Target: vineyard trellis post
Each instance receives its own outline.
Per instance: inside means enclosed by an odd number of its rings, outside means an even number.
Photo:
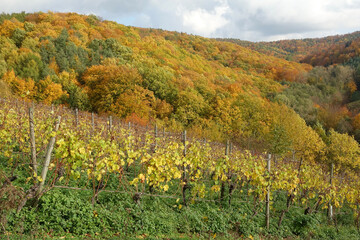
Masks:
[[[109,123],[108,127],[110,134],[111,132],[113,123],[111,114],[109,117]]]
[[[131,122],[128,122],[128,137],[130,140],[131,136]],[[129,145],[128,146],[130,150],[131,145],[131,141],[129,141]]]
[[[333,212],[332,199],[330,199],[328,207],[328,216],[330,221],[334,220],[333,219]],[[334,163],[331,163],[330,170],[330,181],[329,179],[330,184],[330,188],[332,188],[333,184],[334,167]]]
[[[91,120],[92,132],[94,135],[95,131],[95,125],[94,114],[92,111],[91,116]]]
[[[55,135],[50,138],[50,139],[47,150],[45,155],[45,159],[41,175],[41,181],[39,185],[38,194],[39,195],[40,195],[43,189],[45,182],[51,159],[51,155],[53,150],[56,139],[56,135]],[[55,133],[59,130],[61,118],[61,116],[58,116],[57,119],[54,131]]]
[[[184,206],[187,206],[186,199],[186,190],[188,187],[188,185],[186,175],[186,168],[185,163],[183,163],[182,170],[183,170],[182,177],[182,193]],[[187,147],[186,143],[187,139],[187,134],[186,130],[184,130],[183,135],[183,145],[184,149],[183,152],[184,162],[185,160],[187,152]]]
[[[36,150],[35,136],[34,123],[34,109],[35,108],[31,107],[29,109],[29,118],[30,134],[30,138],[31,154],[32,166],[33,172],[37,174],[37,167]]]
[[[154,147],[153,152],[155,152],[157,147],[157,143],[158,133],[158,128],[157,124],[155,124],[154,131]]]
[[[79,125],[79,112],[77,107],[75,110],[75,124],[77,128]]]
[[[221,180],[221,183],[220,198],[219,200],[220,206],[224,198],[225,192],[225,182]],[[226,141],[225,152],[225,158],[228,157],[229,153],[230,143],[229,145],[229,140]],[[224,169],[223,175],[224,174],[226,174]]]
[[[265,210],[266,226],[267,230],[269,230],[270,226],[270,189],[270,183],[268,182],[266,198],[266,212]],[[268,154],[267,161],[267,171],[268,175],[270,175],[271,167],[271,154]]]
[[[229,197],[228,202],[230,207],[231,203],[232,195],[235,188],[235,184],[236,183],[232,182],[233,171],[232,173],[229,169],[228,181],[229,179],[229,190],[228,188]],[[230,142],[229,149],[229,156],[231,156],[233,149],[233,144],[234,143]]]
[[[126,153],[127,157],[126,156],[125,171],[127,172],[129,168],[128,157],[129,157],[129,153],[128,151],[130,150],[131,146],[131,140],[130,142],[131,136],[131,124],[132,123],[128,122],[128,140],[129,138],[128,145],[128,149]]]

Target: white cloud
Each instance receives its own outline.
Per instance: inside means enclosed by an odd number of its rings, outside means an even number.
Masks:
[[[360,0],[351,1],[327,0],[304,0],[300,1],[296,0],[254,0],[250,1],[242,0],[233,1],[228,1],[233,14],[229,18],[231,22],[230,26],[222,30],[221,34],[233,37],[249,40],[271,40],[289,38],[319,37],[331,34],[339,34],[359,30],[360,14]]]
[[[294,38],[317,37],[333,34],[340,34],[360,30],[360,0],[250,0],[146,0],[81,0],[77,1],[69,0],[32,0],[0,0],[1,11],[8,12],[17,12],[24,11],[28,12],[39,11],[69,11],[83,13],[93,13],[105,19],[117,21],[122,24],[143,27],[150,27],[183,32],[212,37],[230,37],[256,41],[265,40],[273,40],[287,38]]]
[[[201,8],[198,8],[194,10],[188,11],[190,10],[186,10],[179,15],[182,15],[182,22],[184,26],[190,29],[194,32],[200,35],[206,36],[210,36],[216,32],[220,28],[226,25],[230,21],[224,17],[225,14],[231,12],[229,7],[225,2],[219,6],[215,6],[213,10],[209,11]]]

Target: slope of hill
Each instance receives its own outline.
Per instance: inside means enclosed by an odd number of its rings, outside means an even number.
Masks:
[[[247,47],[254,50],[262,53],[297,62],[303,62],[315,65],[330,65],[336,63],[340,63],[344,60],[343,56],[331,63],[330,59],[326,59],[326,52],[333,52],[337,51],[341,53],[344,49],[349,47],[353,41],[357,42],[360,37],[360,31],[348,34],[331,36],[320,38],[312,38],[288,40],[283,40],[267,42],[252,42],[235,39],[217,39],[223,41],[232,42],[241,46]],[[319,55],[317,60],[311,57]]]
[[[315,67],[266,55],[235,44],[175,32],[128,27],[91,16],[68,13],[23,13],[0,15],[0,97],[13,94],[23,100],[17,101],[0,98],[0,177],[1,187],[0,195],[1,231],[5,234],[24,234],[40,238],[68,233],[76,236],[99,237],[101,231],[106,236],[143,237],[167,237],[169,233],[188,233],[215,238],[217,233],[227,234],[234,229],[237,238],[260,232],[261,237],[302,237],[327,236],[330,228],[325,224],[326,234],[317,229],[325,222],[325,214],[317,214],[321,207],[334,206],[336,210],[329,220],[335,220],[338,232],[341,224],[353,231],[344,238],[353,239],[356,232],[355,226],[350,226],[358,212],[359,194],[360,145],[350,136],[327,128],[350,132],[350,128],[360,128],[360,115],[355,116],[342,106],[356,89],[351,68],[347,66]],[[91,114],[45,105],[31,105],[27,101],[59,104],[123,118],[100,118]],[[124,119],[142,124],[154,123],[169,130],[159,138],[158,132],[147,127],[135,129],[120,123]],[[273,220],[269,230],[261,230],[265,214],[260,203],[266,200],[268,210],[278,219],[278,225]],[[63,180],[65,191],[51,190]],[[194,204],[198,198],[208,197],[206,204]],[[231,205],[231,198],[239,200],[247,204]],[[188,129],[191,134],[178,135],[180,129]],[[51,126],[56,115],[58,115],[54,131]],[[263,152],[272,153],[265,162]],[[231,144],[221,144],[226,140],[231,140]],[[83,193],[75,194],[71,190],[78,190]],[[269,200],[274,203],[270,209]]]
[[[318,49],[310,54],[309,54],[302,59],[301,62],[308,63],[314,66],[327,66],[337,64],[349,63],[353,65],[356,63],[357,68],[358,62],[357,58],[359,58],[360,52],[360,36],[356,35],[358,37],[347,41],[343,41],[337,44],[333,44],[329,46],[325,49]]]
[[[259,138],[270,131],[270,110],[277,105],[268,101],[267,96],[275,94],[283,88],[278,81],[294,81],[300,76],[310,70],[311,66],[288,61],[259,53],[237,45],[185,34],[160,30],[127,27],[113,22],[100,20],[94,16],[88,16],[71,13],[49,13],[2,15],[2,23],[0,29],[0,78],[9,85],[14,94],[26,99],[50,103],[59,103],[82,109],[111,114],[141,122],[157,119],[178,128],[187,127],[199,132],[207,128],[212,135],[218,137],[224,132],[233,136],[252,136]]]
[[[0,42],[0,78],[6,82],[14,94],[26,99],[48,103],[65,104],[71,107],[111,114],[144,124],[155,120],[177,129],[190,128],[199,134],[218,139],[225,137],[253,139],[264,143],[271,139],[271,130],[279,117],[275,114],[278,103],[285,104],[293,109],[310,124],[321,123],[326,127],[353,134],[358,128],[356,118],[358,111],[354,104],[346,108],[347,103],[358,100],[351,69],[344,68],[318,69],[311,70],[310,65],[293,62],[260,53],[236,44],[181,33],[152,29],[128,27],[113,22],[100,20],[94,16],[88,16],[71,13],[45,13],[1,15]],[[330,45],[339,46],[341,42],[351,39],[355,42],[359,32],[342,36],[329,37],[321,39],[287,40],[269,43],[246,43],[248,47],[259,46],[267,51],[276,51],[281,55],[299,57],[321,47],[325,48]],[[335,113],[341,117],[331,117]]]
[[[349,34],[332,36],[321,38],[294,40],[286,40],[270,42],[260,42],[256,43],[243,41],[234,39],[220,39],[223,41],[229,41],[252,49],[267,54],[287,59],[310,64],[316,67],[300,81],[297,83],[286,83],[289,87],[282,93],[276,97],[284,102],[298,113],[311,124],[318,122],[322,123],[327,128],[334,128],[342,132],[347,132],[354,135],[360,140],[359,124],[357,124],[359,117],[359,108],[360,92],[356,89],[360,89],[360,31]]]

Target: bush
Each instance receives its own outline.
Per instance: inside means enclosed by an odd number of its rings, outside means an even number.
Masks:
[[[42,197],[37,208],[24,208],[19,214],[13,213],[10,218],[9,216],[8,223],[11,229],[15,230],[15,232],[23,234],[33,234],[35,229],[40,229],[47,232],[52,232],[59,234],[66,232],[72,233],[78,235],[89,234],[93,234],[97,232],[102,232],[105,224],[99,217],[97,213],[89,201],[84,201],[77,193],[55,190]]]
[[[317,222],[316,215],[310,215],[298,214],[300,215],[296,216],[292,224],[293,230],[292,230],[295,235],[306,235],[309,231],[314,230],[317,226],[318,220]]]

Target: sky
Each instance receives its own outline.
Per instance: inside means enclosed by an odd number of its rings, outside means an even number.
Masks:
[[[85,14],[94,14],[105,20],[111,20],[126,25],[141,27],[160,28],[166,30],[182,32],[208,37],[233,38],[254,41],[270,41],[284,39],[297,39],[317,37],[349,33],[360,30],[360,0],[60,0],[0,0],[0,11],[8,13],[25,11],[26,12],[46,11],[61,12],[75,12]]]

